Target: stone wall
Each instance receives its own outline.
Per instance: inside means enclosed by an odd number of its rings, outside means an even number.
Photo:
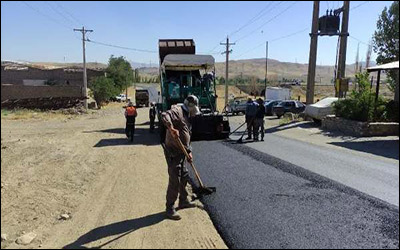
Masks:
[[[1,85],[1,102],[8,100],[17,100],[37,98],[48,98],[69,97],[67,98],[74,97],[80,98],[83,96],[82,87],[78,86],[35,86],[13,85]]]
[[[355,136],[359,137],[376,136],[388,136],[399,135],[399,123],[391,122],[388,123],[384,122],[372,122],[374,123],[354,121],[341,118],[334,115],[329,115],[324,119],[322,121],[322,128],[331,131],[339,131],[347,135]]]
[[[9,69],[5,66],[1,66],[1,84],[6,84],[23,85],[25,80],[36,80],[53,81],[56,85],[79,86],[83,86],[83,74],[82,69],[76,68],[41,69],[32,67],[22,67],[19,69]],[[104,71],[98,70],[87,69],[88,83],[94,77],[104,75]]]

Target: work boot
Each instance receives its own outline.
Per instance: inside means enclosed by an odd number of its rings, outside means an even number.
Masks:
[[[258,138],[254,138],[254,142],[255,140],[256,142],[260,140]]]
[[[168,209],[166,210],[166,214],[167,218],[168,218],[172,220],[176,220],[177,221],[182,219],[180,215],[179,215],[175,209],[176,208],[171,208],[173,209]]]
[[[261,138],[261,141],[264,141],[264,138]]]
[[[185,209],[198,207],[197,206],[195,202],[192,202],[187,200],[185,201],[180,201],[179,204],[178,208],[181,209]]]
[[[252,138],[253,137],[248,137],[244,140],[251,140]]]

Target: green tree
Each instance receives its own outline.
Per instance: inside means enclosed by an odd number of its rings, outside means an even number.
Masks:
[[[369,121],[383,121],[387,120],[387,101],[380,97],[378,99],[375,103],[375,93],[371,92],[369,80],[369,76],[368,72],[356,74],[356,79],[358,88],[353,90],[348,98],[340,100],[334,103],[334,108],[336,116],[341,117],[352,120],[360,121],[364,122]]]
[[[111,56],[109,60],[109,62],[108,66],[106,70],[107,74],[107,76],[113,80],[115,86],[118,90],[120,93],[128,87],[132,85],[133,81],[132,67],[131,66],[129,62],[123,57],[117,57]]]
[[[399,1],[394,1],[389,8],[385,7],[380,16],[377,22],[377,29],[374,34],[373,38],[374,46],[374,51],[378,54],[377,59],[377,63],[382,64],[400,60],[399,59]],[[398,80],[396,72],[392,71],[387,73],[391,79],[389,82],[392,90],[394,90],[395,85]]]
[[[119,94],[120,90],[116,87],[114,82],[113,79],[104,76],[100,76],[95,78],[90,87],[93,93],[93,96],[95,100],[99,107],[100,107],[107,101],[111,98]]]

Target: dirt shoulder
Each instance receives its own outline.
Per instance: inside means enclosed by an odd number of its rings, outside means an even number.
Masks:
[[[183,219],[178,222],[166,220],[163,213],[165,206],[165,195],[168,179],[166,164],[161,146],[158,143],[158,134],[149,134],[147,122],[148,109],[139,109],[137,132],[134,143],[130,144],[124,134],[124,123],[123,110],[119,107],[113,107],[91,114],[78,116],[68,119],[25,119],[17,120],[1,119],[1,234],[7,234],[7,240],[1,242],[1,248],[58,248],[69,247],[74,248],[87,247],[128,248],[227,248],[215,229],[207,213],[199,208],[180,211]],[[17,237],[33,231],[37,236],[30,245],[24,246],[15,244]],[[60,214],[67,214],[71,217],[66,220],[60,220]]]

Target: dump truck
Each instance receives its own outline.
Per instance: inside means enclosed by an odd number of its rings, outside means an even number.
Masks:
[[[160,103],[157,104],[157,108],[159,117],[163,111],[170,109],[172,105],[183,103],[185,99],[188,95],[195,95],[199,100],[199,106],[201,114],[192,118],[192,140],[204,140],[223,139],[228,137],[230,132],[229,122],[227,117],[218,112],[216,108],[217,100],[215,78],[215,60],[213,56],[209,55],[195,55],[195,42],[191,39],[159,39],[160,79]],[[165,129],[161,123],[162,133],[162,141],[165,134]]]
[[[135,97],[136,105],[139,106],[144,106],[149,107],[149,91],[147,89],[137,88],[136,89],[135,93]]]

